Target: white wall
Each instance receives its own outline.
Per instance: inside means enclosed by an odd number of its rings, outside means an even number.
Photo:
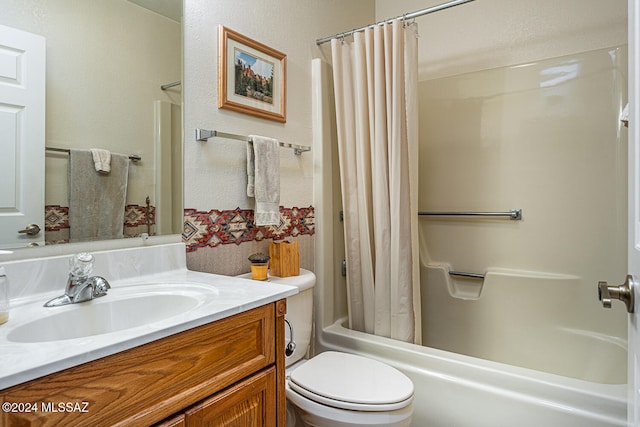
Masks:
[[[532,61],[537,59],[554,57],[582,51],[614,46],[626,43],[627,19],[627,0],[477,0],[476,1],[417,18],[420,29],[420,80],[428,79]],[[444,3],[447,0],[376,0],[376,19],[380,20]]]

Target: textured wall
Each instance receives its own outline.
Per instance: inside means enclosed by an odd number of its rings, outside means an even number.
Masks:
[[[184,119],[185,139],[185,208],[207,212],[213,210],[253,209],[255,201],[246,197],[246,144],[237,141],[214,138],[205,143],[195,141],[194,128],[212,129],[243,135],[256,134],[274,137],[286,142],[312,146],[311,58],[331,56],[327,46],[318,48],[314,39],[371,22],[374,14],[373,0],[358,0],[346,2],[338,0],[316,0],[303,2],[292,0],[281,0],[262,2],[225,0],[217,2],[186,0],[184,14],[184,84],[185,106]],[[226,26],[287,55],[287,123],[280,123],[218,108],[218,24]],[[297,156],[291,150],[282,148],[280,152],[281,170],[281,205],[286,209],[310,207],[313,203],[313,151]],[[249,270],[246,258],[252,251],[264,250],[265,240],[258,249],[250,242],[203,246],[188,254],[189,267],[221,273],[232,274]],[[303,244],[301,250],[302,267],[313,269],[313,244]]]

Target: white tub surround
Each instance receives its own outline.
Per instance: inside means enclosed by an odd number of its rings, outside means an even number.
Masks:
[[[9,322],[0,326],[0,390],[5,388],[55,372],[113,354],[282,299],[297,293],[297,288],[275,283],[262,282],[197,272],[186,270],[185,245],[181,243],[92,253],[95,258],[93,275],[99,275],[109,280],[111,288],[106,296],[83,303],[51,308],[42,307],[45,302],[64,293],[68,272],[68,255],[3,263],[11,283],[11,305]],[[104,322],[116,322],[112,332],[72,337],[84,332],[74,330],[70,324],[67,338],[44,342],[42,336],[35,333],[38,325],[31,322],[50,316],[51,323],[55,322],[55,316],[66,316],[68,312],[85,308],[89,305],[114,304],[114,302],[132,303],[130,323],[124,328],[117,324],[118,319],[105,317]],[[173,295],[188,305],[165,316],[153,312],[161,310]],[[30,323],[32,336],[21,343],[20,331],[27,331]],[[152,322],[136,325],[136,319],[151,318]],[[159,301],[157,305],[145,304],[145,297]],[[58,328],[53,335],[61,333]]]
[[[487,271],[483,280],[449,276],[450,265],[422,265],[423,341],[433,348],[540,371],[602,384],[626,384],[627,339],[588,326],[567,309],[582,292],[583,282],[581,276],[494,268]],[[597,291],[589,295],[595,300]]]

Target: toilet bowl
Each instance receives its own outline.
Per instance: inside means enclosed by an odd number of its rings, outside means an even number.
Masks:
[[[317,279],[311,271],[300,269],[300,275],[283,278],[269,276],[268,281],[298,287],[298,294],[287,298],[287,308],[285,333],[286,365],[287,427],[299,427],[303,426],[328,427],[381,426],[396,427],[409,426],[412,419],[414,387],[410,379],[395,368],[375,360],[352,354],[328,351],[306,360],[311,339],[313,300],[313,289]],[[239,276],[249,278],[250,274]]]
[[[367,426],[383,426],[396,427],[409,426],[412,418],[414,389],[411,380],[394,368],[374,360],[351,354],[329,351],[320,354],[301,364],[297,364],[287,371],[286,392],[287,404],[294,407],[288,411],[287,426],[344,427]]]

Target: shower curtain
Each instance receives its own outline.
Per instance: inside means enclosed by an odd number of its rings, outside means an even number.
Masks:
[[[351,329],[410,342],[419,341],[415,306],[419,301],[419,277],[417,231],[417,34],[416,23],[406,26],[403,21],[397,20],[391,24],[379,25],[354,34],[353,43],[332,39],[332,55],[345,236],[349,325]]]

